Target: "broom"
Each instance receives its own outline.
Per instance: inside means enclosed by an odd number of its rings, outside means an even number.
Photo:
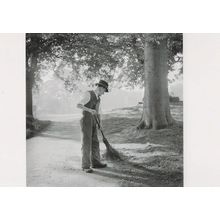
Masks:
[[[122,159],[119,152],[111,146],[107,139],[106,138],[104,134],[102,129],[101,128],[100,123],[97,117],[95,115],[94,117],[95,119],[99,129],[102,135],[103,139],[103,143],[105,144],[106,148],[106,153],[103,155],[107,158],[105,159],[116,160],[122,160]]]

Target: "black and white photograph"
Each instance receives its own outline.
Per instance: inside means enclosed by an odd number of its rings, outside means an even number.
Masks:
[[[183,37],[181,33],[162,34],[156,33],[97,33],[53,33],[49,34],[39,33],[26,33],[26,114],[27,186],[80,186],[161,187],[183,187],[183,46]]]
[[[0,195],[1,219],[7,220],[16,219],[67,219],[124,219],[128,220],[147,218],[168,220],[179,219],[219,219],[220,173],[220,141],[219,137],[220,123],[220,104],[218,96],[220,88],[220,55],[219,6],[218,1],[184,1],[180,3],[173,1],[100,1],[35,1],[1,1],[0,66],[0,98],[1,102],[0,115]]]

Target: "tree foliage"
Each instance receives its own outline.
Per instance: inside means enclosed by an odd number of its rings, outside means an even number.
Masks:
[[[33,69],[35,86],[37,86],[40,80],[40,71],[48,69],[53,70],[57,77],[63,80],[67,89],[71,91],[76,88],[77,82],[79,80],[87,81],[93,83],[100,78],[105,79],[114,84],[131,87],[136,86],[143,86],[144,69],[144,44],[145,40],[151,41],[155,43],[155,46],[160,43],[160,38],[167,38],[167,47],[169,51],[169,57],[168,64],[171,71],[176,62],[182,63],[182,49],[183,45],[182,38],[182,34],[150,34],[146,40],[145,34],[140,33],[134,34],[129,33],[125,34],[116,34],[108,33],[88,34],[84,33],[72,34],[68,33],[60,34],[52,33],[54,34],[26,34],[26,40],[27,72],[31,70],[32,66],[31,59],[34,55],[37,60],[37,66]],[[178,74],[182,74],[182,69],[180,69]]]

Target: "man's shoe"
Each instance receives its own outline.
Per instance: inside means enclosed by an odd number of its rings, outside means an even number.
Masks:
[[[107,164],[101,163],[97,163],[99,164],[95,164],[91,167],[94,168],[103,168],[107,167]]]
[[[83,172],[84,171],[87,173],[92,173],[93,171],[93,169],[89,168],[83,168]]]

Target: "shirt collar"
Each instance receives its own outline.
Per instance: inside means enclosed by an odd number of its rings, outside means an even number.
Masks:
[[[96,96],[97,99],[99,99],[99,97],[95,90],[94,91],[94,92]]]

